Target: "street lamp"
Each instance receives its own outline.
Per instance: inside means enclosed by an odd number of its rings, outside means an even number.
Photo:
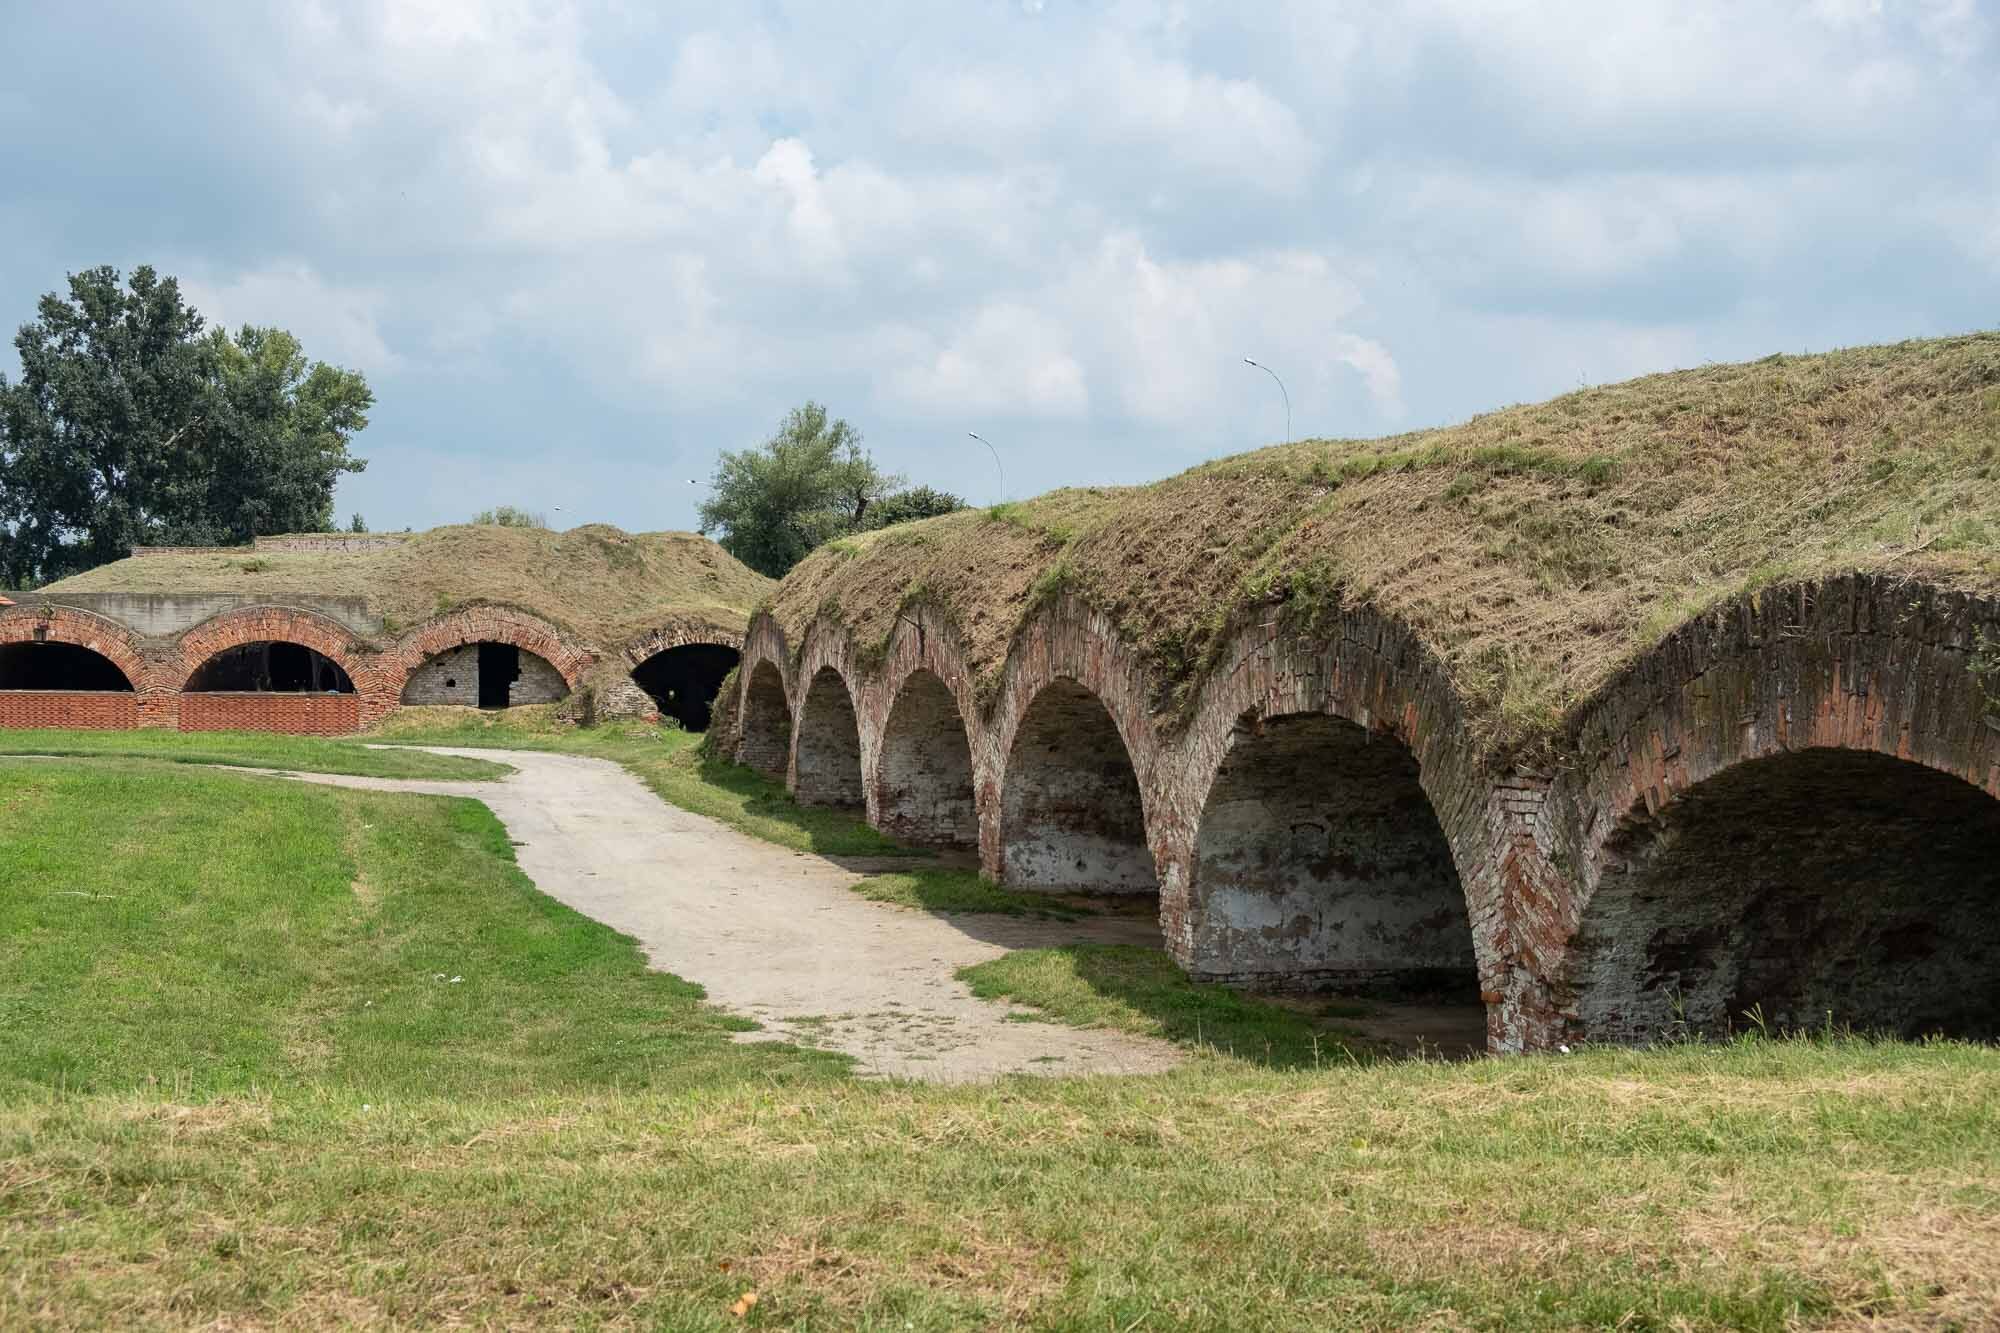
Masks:
[[[968,436],[985,445],[993,455],[999,475],[999,501],[1004,501],[1004,469],[996,448],[987,440],[976,432],[968,431]]]
[[[1289,396],[1282,381],[1275,372],[1268,367],[1250,358],[1243,358],[1245,364],[1266,371],[1278,385],[1283,396],[1286,411],[1287,427],[1287,443],[1291,443],[1292,437],[1291,412],[1289,401]]]

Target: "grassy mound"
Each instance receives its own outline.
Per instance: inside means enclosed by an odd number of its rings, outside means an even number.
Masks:
[[[287,593],[363,597],[393,635],[462,603],[484,600],[523,606],[608,648],[674,620],[695,621],[740,637],[749,611],[773,586],[706,538],[682,532],[631,534],[600,524],[563,531],[464,524],[401,536],[382,549],[349,553],[254,551],[148,555],[118,561],[49,585],[45,592],[222,592],[277,596]]]
[[[1311,440],[1219,460],[1147,487],[1073,490],[841,540],[819,550],[781,583],[772,608],[792,643],[822,609],[841,617],[867,653],[885,645],[899,609],[919,600],[942,606],[957,622],[982,689],[992,691],[1013,634],[1044,601],[1065,592],[1110,613],[1161,682],[1157,710],[1172,722],[1184,720],[1196,686],[1241,618],[1275,613],[1308,629],[1345,605],[1370,604],[1405,621],[1435,653],[1467,702],[1479,741],[1496,746],[1553,734],[1571,709],[1681,622],[1724,599],[1778,582],[1853,570],[1908,572],[1952,588],[2000,591],[2000,333],[1981,334],[1662,374],[1490,413],[1455,426],[1373,441]]]

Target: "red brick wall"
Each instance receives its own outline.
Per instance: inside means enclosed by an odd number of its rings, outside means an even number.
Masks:
[[[179,725],[181,731],[246,730],[308,735],[344,735],[361,729],[361,699],[357,694],[325,695],[214,692],[185,694],[180,698]]]
[[[0,729],[27,729],[126,730],[138,726],[138,695],[129,691],[21,691],[0,691]]]

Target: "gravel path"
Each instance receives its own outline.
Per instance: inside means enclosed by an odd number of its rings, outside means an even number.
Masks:
[[[1009,1073],[1142,1073],[1168,1068],[1180,1058],[1169,1043],[1112,1032],[1019,1020],[1020,1007],[978,1000],[953,975],[956,969],[1020,948],[1084,941],[1159,945],[1154,924],[1128,915],[1050,923],[995,916],[937,916],[864,900],[849,890],[864,870],[768,844],[667,804],[614,762],[567,755],[437,748],[434,753],[502,759],[518,772],[495,782],[452,782],[284,773],[299,780],[375,790],[469,796],[484,802],[508,828],[522,869],[544,893],[639,940],[652,966],[702,984],[715,1005],[758,1019],[764,1028],[741,1039],[794,1041],[850,1053],[865,1074],[942,1081],[982,1080]]]

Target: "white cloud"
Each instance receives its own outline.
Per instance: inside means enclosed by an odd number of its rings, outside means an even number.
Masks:
[[[329,283],[304,262],[292,262],[220,277],[182,276],[181,281],[187,301],[204,315],[210,326],[234,330],[244,324],[282,327],[298,337],[308,357],[379,376],[399,369],[404,361],[386,343],[380,328],[381,313],[390,303],[383,289],[365,287],[351,288]]]
[[[36,195],[6,203],[10,234],[64,238],[0,257],[9,291],[41,292],[64,267],[122,254],[176,271],[212,317],[284,324],[316,355],[369,370],[382,397],[365,484],[439,504],[394,477],[451,451],[391,434],[403,403],[417,421],[450,421],[470,382],[492,417],[463,448],[489,459],[545,447],[549,421],[616,423],[576,435],[611,460],[578,476],[617,476],[616,452],[737,446],[810,394],[881,439],[925,437],[960,415],[1020,419],[1018,493],[1075,480],[1088,443],[1090,476],[1140,476],[1220,442],[1275,438],[1273,388],[1240,364],[1251,355],[1284,375],[1300,434],[1433,421],[1670,362],[1961,327],[2000,309],[2000,108],[1991,10],[1966,0],[1743,6],[1724,0],[1511,0],[1347,7],[1288,0],[1244,10],[1136,0],[1105,6],[652,7],[621,0],[363,1],[258,11],[168,6],[128,64],[37,62],[0,115],[10,143],[50,147],[23,171]],[[173,104],[173,125],[111,151],[53,108],[83,100],[141,136]],[[76,44],[79,20],[50,7],[9,30],[23,51],[38,24]]]

